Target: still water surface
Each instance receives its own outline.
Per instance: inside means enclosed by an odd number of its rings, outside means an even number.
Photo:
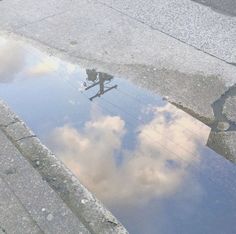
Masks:
[[[125,79],[112,76],[95,69],[88,69],[73,65],[48,56],[31,47],[0,38],[0,97],[6,101],[16,113],[20,115],[46,145],[77,175],[81,182],[101,200],[127,228],[132,234],[153,234],[160,233],[171,234],[175,233],[182,234],[196,233],[207,234],[217,233],[231,234],[236,233],[236,166],[206,146],[211,129],[199,121],[165,101],[158,95],[136,86]]]

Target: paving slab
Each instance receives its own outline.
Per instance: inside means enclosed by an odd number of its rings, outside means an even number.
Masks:
[[[13,193],[15,194],[31,217],[44,233],[80,233],[78,232],[86,233],[90,233],[81,222],[65,204],[55,192],[48,185],[37,172],[20,153],[4,134],[0,130],[0,145],[1,143],[0,152],[0,174]]]
[[[138,0],[100,0],[98,1],[112,8],[149,26],[153,29],[160,31],[183,42],[229,63],[236,63],[236,49],[235,45],[236,37],[236,18],[213,11],[209,8],[189,0],[180,1],[176,0],[157,1],[151,0],[146,1]],[[222,1],[216,5],[223,5]],[[236,4],[231,4],[233,8]]]
[[[219,132],[211,131],[210,135],[208,139],[207,146],[211,148],[218,153],[222,155],[227,159],[234,163],[236,163],[236,147],[235,143],[236,139],[236,133],[235,131]]]
[[[29,234],[43,234],[42,230],[41,230],[37,224],[32,218],[31,216],[24,207],[20,200],[17,198],[9,187],[3,180],[0,176],[0,232],[5,234],[7,233],[16,234],[20,233]]]
[[[23,26],[51,17],[55,15],[59,15],[63,12],[67,11],[70,5],[75,1],[53,0],[49,2],[45,0],[39,1],[41,2],[28,0],[25,1],[14,0],[10,1],[0,1],[1,21],[1,25],[3,29],[8,30],[12,30],[15,28],[23,27]]]

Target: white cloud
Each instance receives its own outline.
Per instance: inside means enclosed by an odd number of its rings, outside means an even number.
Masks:
[[[64,162],[79,178],[83,183],[101,199],[111,204],[115,202],[136,202],[140,203],[147,202],[152,198],[172,195],[179,188],[188,176],[188,163],[198,164],[199,159],[197,146],[199,141],[206,141],[209,133],[209,129],[199,122],[194,120],[184,112],[180,111],[176,112],[176,108],[169,104],[164,107],[155,109],[154,117],[152,121],[139,127],[139,134],[137,137],[137,145],[135,149],[131,151],[123,151],[124,159],[121,165],[117,165],[114,155],[116,150],[120,149],[123,137],[125,133],[125,122],[119,117],[101,116],[86,123],[83,131],[79,131],[69,126],[58,128],[53,132],[53,147],[55,152]],[[191,132],[184,131],[187,127]],[[166,119],[166,114],[172,116]]]

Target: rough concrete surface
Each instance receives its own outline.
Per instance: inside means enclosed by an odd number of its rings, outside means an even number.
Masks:
[[[0,229],[0,233],[10,233],[15,234],[19,233],[32,234],[42,234],[43,232],[25,209],[21,202],[14,194],[7,184],[4,182],[2,178],[0,178]]]
[[[221,155],[222,155],[227,159],[236,164],[236,143],[235,145],[236,139],[236,133],[235,131],[219,132],[212,131],[210,134],[208,141],[207,146],[211,148],[216,152]]]
[[[32,167],[15,147],[6,137],[1,130],[0,135],[1,149],[0,154],[1,158],[0,169],[0,174],[13,193],[20,201],[24,208],[33,220],[31,221],[32,225],[37,224],[44,233],[78,233],[79,230],[83,233],[89,233],[89,232],[80,221],[57,195],[42,178]],[[7,234],[12,232],[6,228]],[[24,233],[16,230],[15,233]]]
[[[144,1],[138,0],[127,1],[119,0],[74,0],[68,1],[64,0],[54,1],[11,0],[13,1],[0,1],[0,35],[27,41],[42,48],[51,54],[63,57],[75,63],[79,62],[88,68],[97,68],[101,71],[128,78],[140,86],[148,88],[165,96],[168,100],[209,125],[216,121],[216,117],[211,105],[236,83],[236,18],[214,11],[210,8],[189,0]],[[90,232],[99,233],[126,233],[125,229],[79,182],[55,157],[50,151],[43,146],[40,142],[12,112],[1,101],[0,122],[1,129],[14,144],[17,149],[27,160],[47,183],[50,188],[72,212],[71,217],[76,216]],[[226,145],[227,150],[220,150],[227,153],[227,158],[234,162],[235,150],[234,146],[235,132],[212,132],[208,144],[217,151],[213,138],[220,144]],[[226,102],[227,115],[231,118],[235,115],[234,104],[227,108],[230,103]]]
[[[236,125],[236,96],[232,97],[229,97],[226,101],[224,107],[223,112],[227,118],[229,120],[235,123]]]
[[[160,31],[207,53],[230,63],[236,63],[236,51],[235,47],[236,35],[236,18],[225,15],[215,12],[210,9],[189,0],[181,0],[183,1],[173,0],[158,1],[150,0],[146,1],[136,0],[98,0],[113,9],[123,13],[151,27],[152,29]],[[236,4],[231,4],[233,8]]]

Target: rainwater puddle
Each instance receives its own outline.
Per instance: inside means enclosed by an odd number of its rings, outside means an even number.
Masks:
[[[91,191],[106,205],[131,233],[135,234],[178,233],[185,234],[193,233],[200,234],[224,233],[229,234],[236,233],[236,166],[206,146],[211,129],[199,121],[165,101],[159,96],[149,91],[138,87],[123,78],[113,76],[102,72],[97,69],[88,69],[73,65],[48,56],[33,48],[11,41],[0,39],[0,97],[7,102],[10,106],[54,153],[75,173],[83,184]]]

